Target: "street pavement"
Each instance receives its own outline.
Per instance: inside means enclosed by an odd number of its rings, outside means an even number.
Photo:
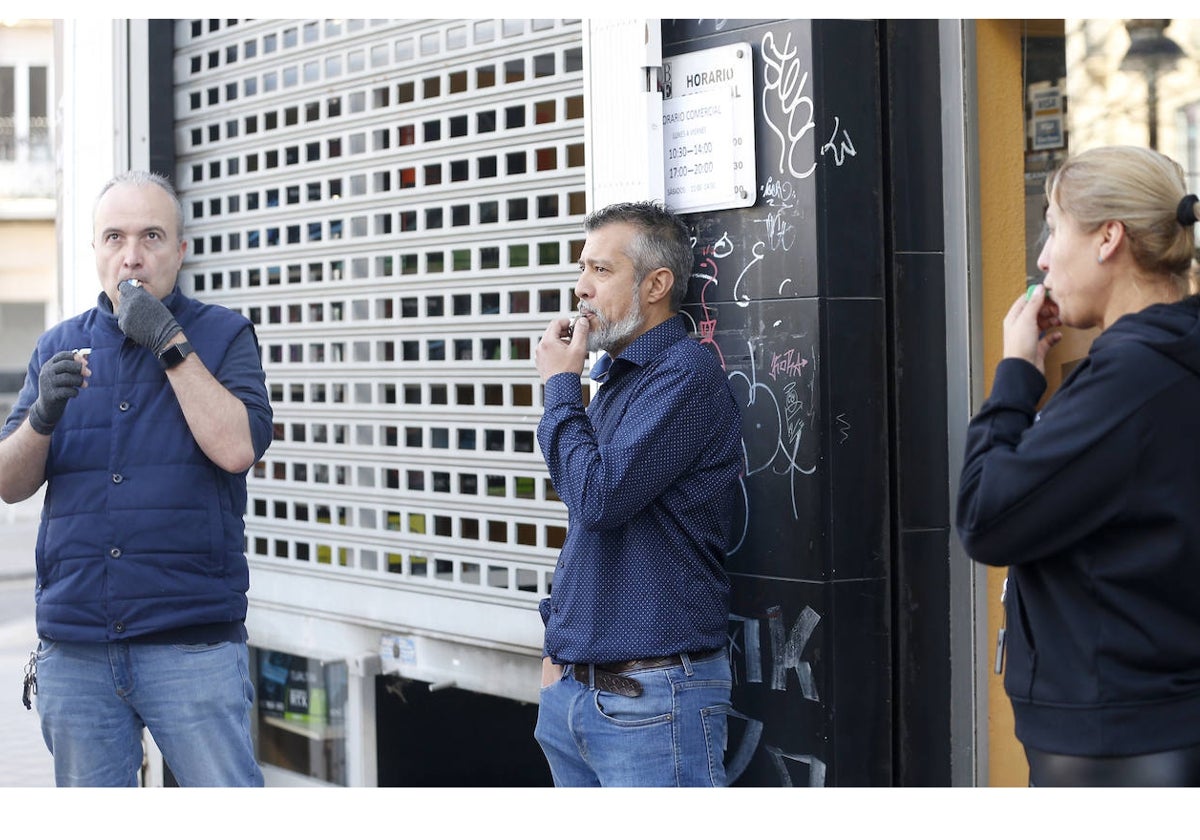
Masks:
[[[25,666],[37,643],[34,616],[34,548],[41,505],[41,493],[17,505],[0,505],[0,756],[0,788],[27,787],[45,788],[54,786],[52,759],[41,736],[36,706],[31,710],[26,710],[20,698]]]

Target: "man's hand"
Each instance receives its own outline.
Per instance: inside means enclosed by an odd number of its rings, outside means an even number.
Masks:
[[[587,354],[587,342],[590,324],[586,317],[580,317],[575,322],[573,333],[569,328],[571,322],[567,319],[556,319],[549,324],[535,351],[535,363],[543,384],[555,374],[564,372],[581,374]]]
[[[80,388],[86,387],[84,363],[76,359],[74,351],[66,350],[57,353],[44,363],[39,374],[39,396],[28,412],[29,425],[39,434],[50,435],[63,414],[69,399],[77,395]]]
[[[126,280],[118,285],[119,304],[117,311],[118,326],[124,334],[137,343],[149,349],[156,354],[160,353],[174,335],[181,331],[181,327],[165,305],[144,288]]]
[[[542,658],[542,670],[541,687],[544,688],[557,682],[562,678],[564,667],[560,665],[554,664],[550,657],[547,656]]]

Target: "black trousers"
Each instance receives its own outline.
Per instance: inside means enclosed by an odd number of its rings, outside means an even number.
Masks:
[[[1133,756],[1103,757],[1073,756],[1043,752],[1026,746],[1025,750],[1030,768],[1030,785],[1036,787],[1076,786],[1081,787],[1200,787],[1200,744],[1179,749]]]

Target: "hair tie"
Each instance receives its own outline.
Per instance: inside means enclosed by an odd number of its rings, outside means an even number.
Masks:
[[[1177,208],[1176,217],[1179,223],[1187,228],[1194,225],[1197,220],[1195,214],[1195,206],[1200,200],[1195,194],[1188,194],[1182,198]]]

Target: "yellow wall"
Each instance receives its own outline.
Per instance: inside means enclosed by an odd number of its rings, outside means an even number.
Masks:
[[[5,257],[0,263],[0,301],[31,303],[38,302],[55,304],[56,272],[56,235],[54,221],[0,221],[0,253]]]
[[[978,139],[980,175],[983,357],[985,393],[990,393],[993,371],[1002,354],[1001,320],[1025,285],[1024,173],[1024,126],[1022,74],[1021,20],[981,20],[976,22],[978,97]],[[1026,786],[1029,772],[1022,749],[1014,737],[1011,706],[1003,689],[1002,678],[993,673],[989,661],[986,673],[988,684],[988,777],[990,786]],[[988,569],[988,639],[994,640],[1002,618],[1000,595],[1005,569]]]

